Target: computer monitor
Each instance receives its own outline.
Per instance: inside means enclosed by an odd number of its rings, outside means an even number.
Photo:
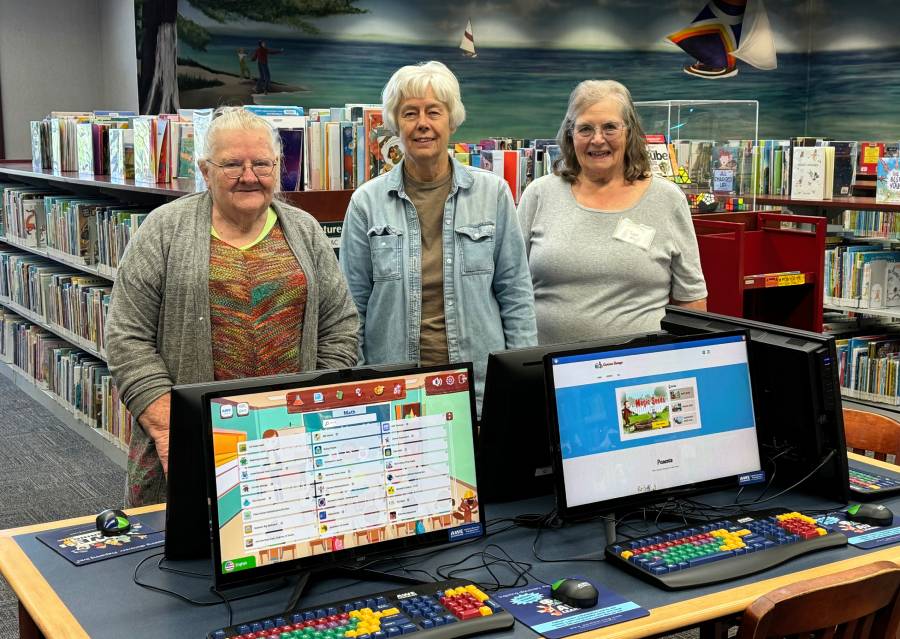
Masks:
[[[798,489],[842,503],[850,500],[848,467],[835,343],[832,336],[749,320],[669,306],[661,327],[671,334],[706,333],[739,329],[748,330],[750,335],[750,357],[758,431],[764,460],[774,458],[775,480],[778,486],[789,487],[813,473]],[[768,472],[772,472],[773,464],[766,464]]]
[[[552,457],[547,419],[543,358],[547,353],[577,347],[600,347],[611,344],[650,344],[656,334],[641,334],[564,344],[552,344],[489,353],[478,441],[477,456],[482,500],[488,502],[518,500],[554,493]]]
[[[607,512],[737,485],[742,481],[759,478],[761,468],[753,406],[746,332],[740,331],[714,335],[670,337],[652,345],[579,349],[548,354],[544,359],[557,480],[557,506],[562,518]]]
[[[253,380],[242,379],[179,385],[173,386],[171,390],[169,436],[169,452],[167,482],[165,555],[167,559],[176,560],[207,559],[211,557],[211,530],[202,441],[203,394],[218,390],[238,390],[250,383],[257,383],[268,378],[257,378]],[[319,373],[302,373],[294,375],[280,377],[279,380],[300,383],[315,378]]]
[[[247,384],[239,390],[217,391],[204,395],[204,435],[207,489],[210,493],[213,528],[213,571],[216,587],[227,587],[294,572],[308,572],[367,561],[375,554],[401,551],[477,537],[484,533],[484,512],[479,506],[474,450],[475,408],[472,364],[467,363],[421,368],[408,368],[389,373],[360,369],[324,373],[302,383],[282,383],[273,379]]]

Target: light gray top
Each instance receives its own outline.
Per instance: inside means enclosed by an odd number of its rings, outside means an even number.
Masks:
[[[214,380],[211,335],[209,292],[209,255],[212,201],[208,192],[186,196],[155,209],[135,234],[118,269],[107,318],[106,335],[108,364],[124,403],[135,417],[140,416],[150,403],[170,390],[172,385]],[[306,370],[349,367],[357,364],[358,315],[330,243],[318,222],[307,213],[278,201],[271,203],[287,241],[307,278],[308,294],[300,345],[298,370]],[[128,505],[159,502],[166,493],[160,464],[151,440],[139,425],[134,425],[130,444]]]
[[[671,297],[679,301],[696,301],[707,296],[696,239],[686,198],[677,186],[655,176],[636,205],[621,211],[605,211],[584,207],[577,202],[568,183],[556,175],[547,175],[531,183],[524,192],[518,207],[518,215],[526,245],[533,280],[539,344],[547,344],[586,340],[631,333],[657,331]],[[623,218],[656,229],[648,250],[612,237],[617,226]]]

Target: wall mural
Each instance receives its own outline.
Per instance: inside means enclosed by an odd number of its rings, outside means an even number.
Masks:
[[[141,109],[145,113],[228,104],[297,104],[308,108],[379,102],[382,86],[398,66],[436,58],[446,64],[459,76],[468,118],[453,139],[470,141],[490,136],[553,137],[563,115],[569,91],[584,78],[615,78],[630,88],[636,100],[683,99],[751,99],[760,101],[759,137],[789,137],[806,133],[855,138],[900,137],[894,114],[900,101],[866,102],[865,109],[878,111],[874,119],[859,111],[843,120],[835,116],[859,96],[855,83],[845,84],[848,64],[856,68],[852,75],[892,64],[893,92],[900,91],[899,50],[867,49],[864,41],[825,44],[817,51],[816,25],[832,24],[831,2],[826,13],[819,0],[783,0],[766,4],[761,0],[680,0],[664,3],[653,0],[508,0],[447,2],[443,0],[271,0],[135,0],[140,68]],[[861,11],[857,2],[852,10],[869,14],[874,23],[884,22],[878,11]]]

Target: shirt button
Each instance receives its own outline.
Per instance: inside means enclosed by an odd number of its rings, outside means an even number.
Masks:
[[[451,224],[451,220],[447,219],[445,223],[446,225],[450,225]]]
[[[447,304],[448,306],[452,306],[453,304],[452,300],[450,301],[448,301]]]
[[[453,263],[451,258],[447,258],[446,262],[449,264]]]

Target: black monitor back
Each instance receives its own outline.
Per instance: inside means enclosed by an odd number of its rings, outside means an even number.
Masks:
[[[640,341],[650,343],[660,333],[651,333],[564,344],[553,344],[494,352],[489,354],[478,441],[477,460],[480,494],[482,500],[489,502],[517,500],[554,493],[553,465],[549,432],[543,359],[547,353],[576,348],[588,348],[619,344],[634,344]]]
[[[744,319],[669,306],[661,327],[668,332],[678,335],[740,329],[750,330],[749,356],[760,449],[766,459],[775,457],[776,479],[779,485],[789,486],[801,480],[831,455],[830,459],[798,489],[844,503],[849,500],[849,481],[836,352],[833,338],[826,335]]]

